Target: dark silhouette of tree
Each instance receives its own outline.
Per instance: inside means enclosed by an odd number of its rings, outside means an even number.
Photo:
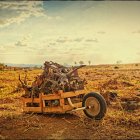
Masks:
[[[114,67],[114,69],[119,69],[119,64],[123,63],[121,62],[123,61],[120,60],[116,61],[117,66]]]
[[[83,61],[79,61],[79,64],[82,65],[85,63]]]
[[[91,63],[90,59],[88,62],[89,66]]]
[[[0,70],[4,70],[5,66],[3,63],[0,63]]]
[[[122,62],[123,61],[120,60],[116,61],[116,64],[121,64]]]

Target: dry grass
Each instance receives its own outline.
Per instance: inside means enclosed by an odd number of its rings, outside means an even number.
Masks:
[[[123,109],[119,100],[115,101],[115,105],[112,104],[108,106],[108,110],[106,115],[104,119],[100,121],[94,121],[85,117],[83,113],[79,112],[76,112],[76,116],[66,116],[58,117],[48,116],[46,121],[46,116],[33,114],[22,114],[22,104],[20,98],[24,91],[20,87],[18,79],[19,73],[24,80],[25,71],[21,70],[15,71],[0,71],[0,121],[4,124],[0,128],[3,131],[0,134],[0,139],[9,138],[9,132],[8,128],[11,128],[13,124],[16,128],[18,135],[14,135],[11,130],[13,137],[21,138],[20,135],[21,131],[26,138],[30,138],[31,134],[25,135],[29,132],[32,133],[32,132],[36,133],[36,138],[45,138],[40,135],[42,129],[45,134],[46,128],[50,134],[53,133],[52,135],[46,134],[49,138],[58,138],[57,132],[55,133],[56,126],[61,127],[64,131],[60,134],[59,130],[59,138],[74,138],[74,136],[77,138],[86,138],[86,132],[89,138],[93,139],[94,138],[101,139],[105,138],[106,139],[113,139],[111,138],[120,139],[125,139],[129,138],[132,139],[136,139],[140,138],[140,109],[135,110],[131,111],[127,111]],[[102,90],[107,91],[112,91],[117,93],[120,99],[126,97],[130,98],[134,98],[138,94],[140,93],[140,66],[132,65],[119,65],[117,70],[112,66],[100,66],[83,68],[79,70],[79,74],[82,78],[86,78],[88,82],[85,88],[92,91],[96,91],[98,92]],[[42,70],[31,70],[26,72],[28,77],[27,80],[30,86],[37,74],[41,74]],[[77,130],[80,132],[75,133],[75,130]],[[12,125],[8,124],[9,120]],[[18,124],[20,127],[19,129]],[[17,124],[17,126],[14,125]],[[38,131],[38,133],[35,132]]]

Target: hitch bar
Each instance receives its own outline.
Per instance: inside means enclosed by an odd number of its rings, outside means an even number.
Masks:
[[[81,107],[79,108],[75,107],[70,98],[67,98],[69,104],[73,109],[70,111],[76,111],[81,110],[90,109],[92,107],[90,106],[85,107]]]

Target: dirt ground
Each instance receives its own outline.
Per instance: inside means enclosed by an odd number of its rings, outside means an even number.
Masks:
[[[124,120],[118,121],[118,119],[114,120],[111,116],[107,114],[103,121],[95,121],[88,118],[83,115],[82,112],[75,112],[77,113],[69,114],[53,114],[49,115],[45,114],[27,114],[19,113],[21,114],[12,115],[8,117],[0,119],[0,138],[3,139],[56,139],[139,139],[140,137],[140,126],[137,125],[139,124],[127,124]],[[115,110],[110,108],[109,107],[108,112],[115,111]]]
[[[16,86],[18,83],[18,73],[21,73],[21,71],[5,71],[0,73],[0,120],[0,139],[140,139],[140,108],[133,110],[125,110],[121,108],[119,102],[115,102],[115,107],[112,102],[108,107],[107,112],[103,120],[97,121],[87,118],[82,111],[79,111],[68,114],[33,114],[35,113],[27,114],[23,113],[22,106],[22,102],[20,98],[24,91],[18,91]],[[131,65],[126,66],[122,65],[117,69],[113,66],[109,66],[91,67],[80,69],[79,73],[82,77],[87,79],[88,83],[85,88],[95,91],[98,91],[102,89],[117,92],[120,98],[127,97],[127,96],[132,98],[140,93],[140,68],[137,66],[133,68]],[[28,72],[28,82],[32,81],[35,75],[41,72],[41,70],[34,70]],[[24,71],[22,71],[22,75],[24,75]]]

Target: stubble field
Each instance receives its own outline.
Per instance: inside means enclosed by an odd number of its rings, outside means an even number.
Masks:
[[[9,71],[11,70],[0,71],[0,139],[64,139],[140,139],[140,81],[140,64],[130,64],[128,65],[110,65],[90,66],[80,69],[79,72],[80,77],[86,78],[87,82],[85,88],[91,91],[100,92],[104,97],[106,92],[114,92],[118,95],[113,101],[109,101],[107,109],[107,113],[103,120],[99,121],[95,121],[90,119],[86,117],[82,111],[76,112],[69,114],[49,114],[51,115],[43,114],[26,114],[22,112],[22,102],[20,97],[24,92],[20,87],[18,79],[18,75],[21,74],[22,79],[27,72],[27,81],[30,86],[36,76],[42,72],[42,69],[26,70],[28,71],[23,70]],[[136,103],[130,107],[130,101]],[[125,100],[126,106],[123,106],[122,102],[124,102]]]

